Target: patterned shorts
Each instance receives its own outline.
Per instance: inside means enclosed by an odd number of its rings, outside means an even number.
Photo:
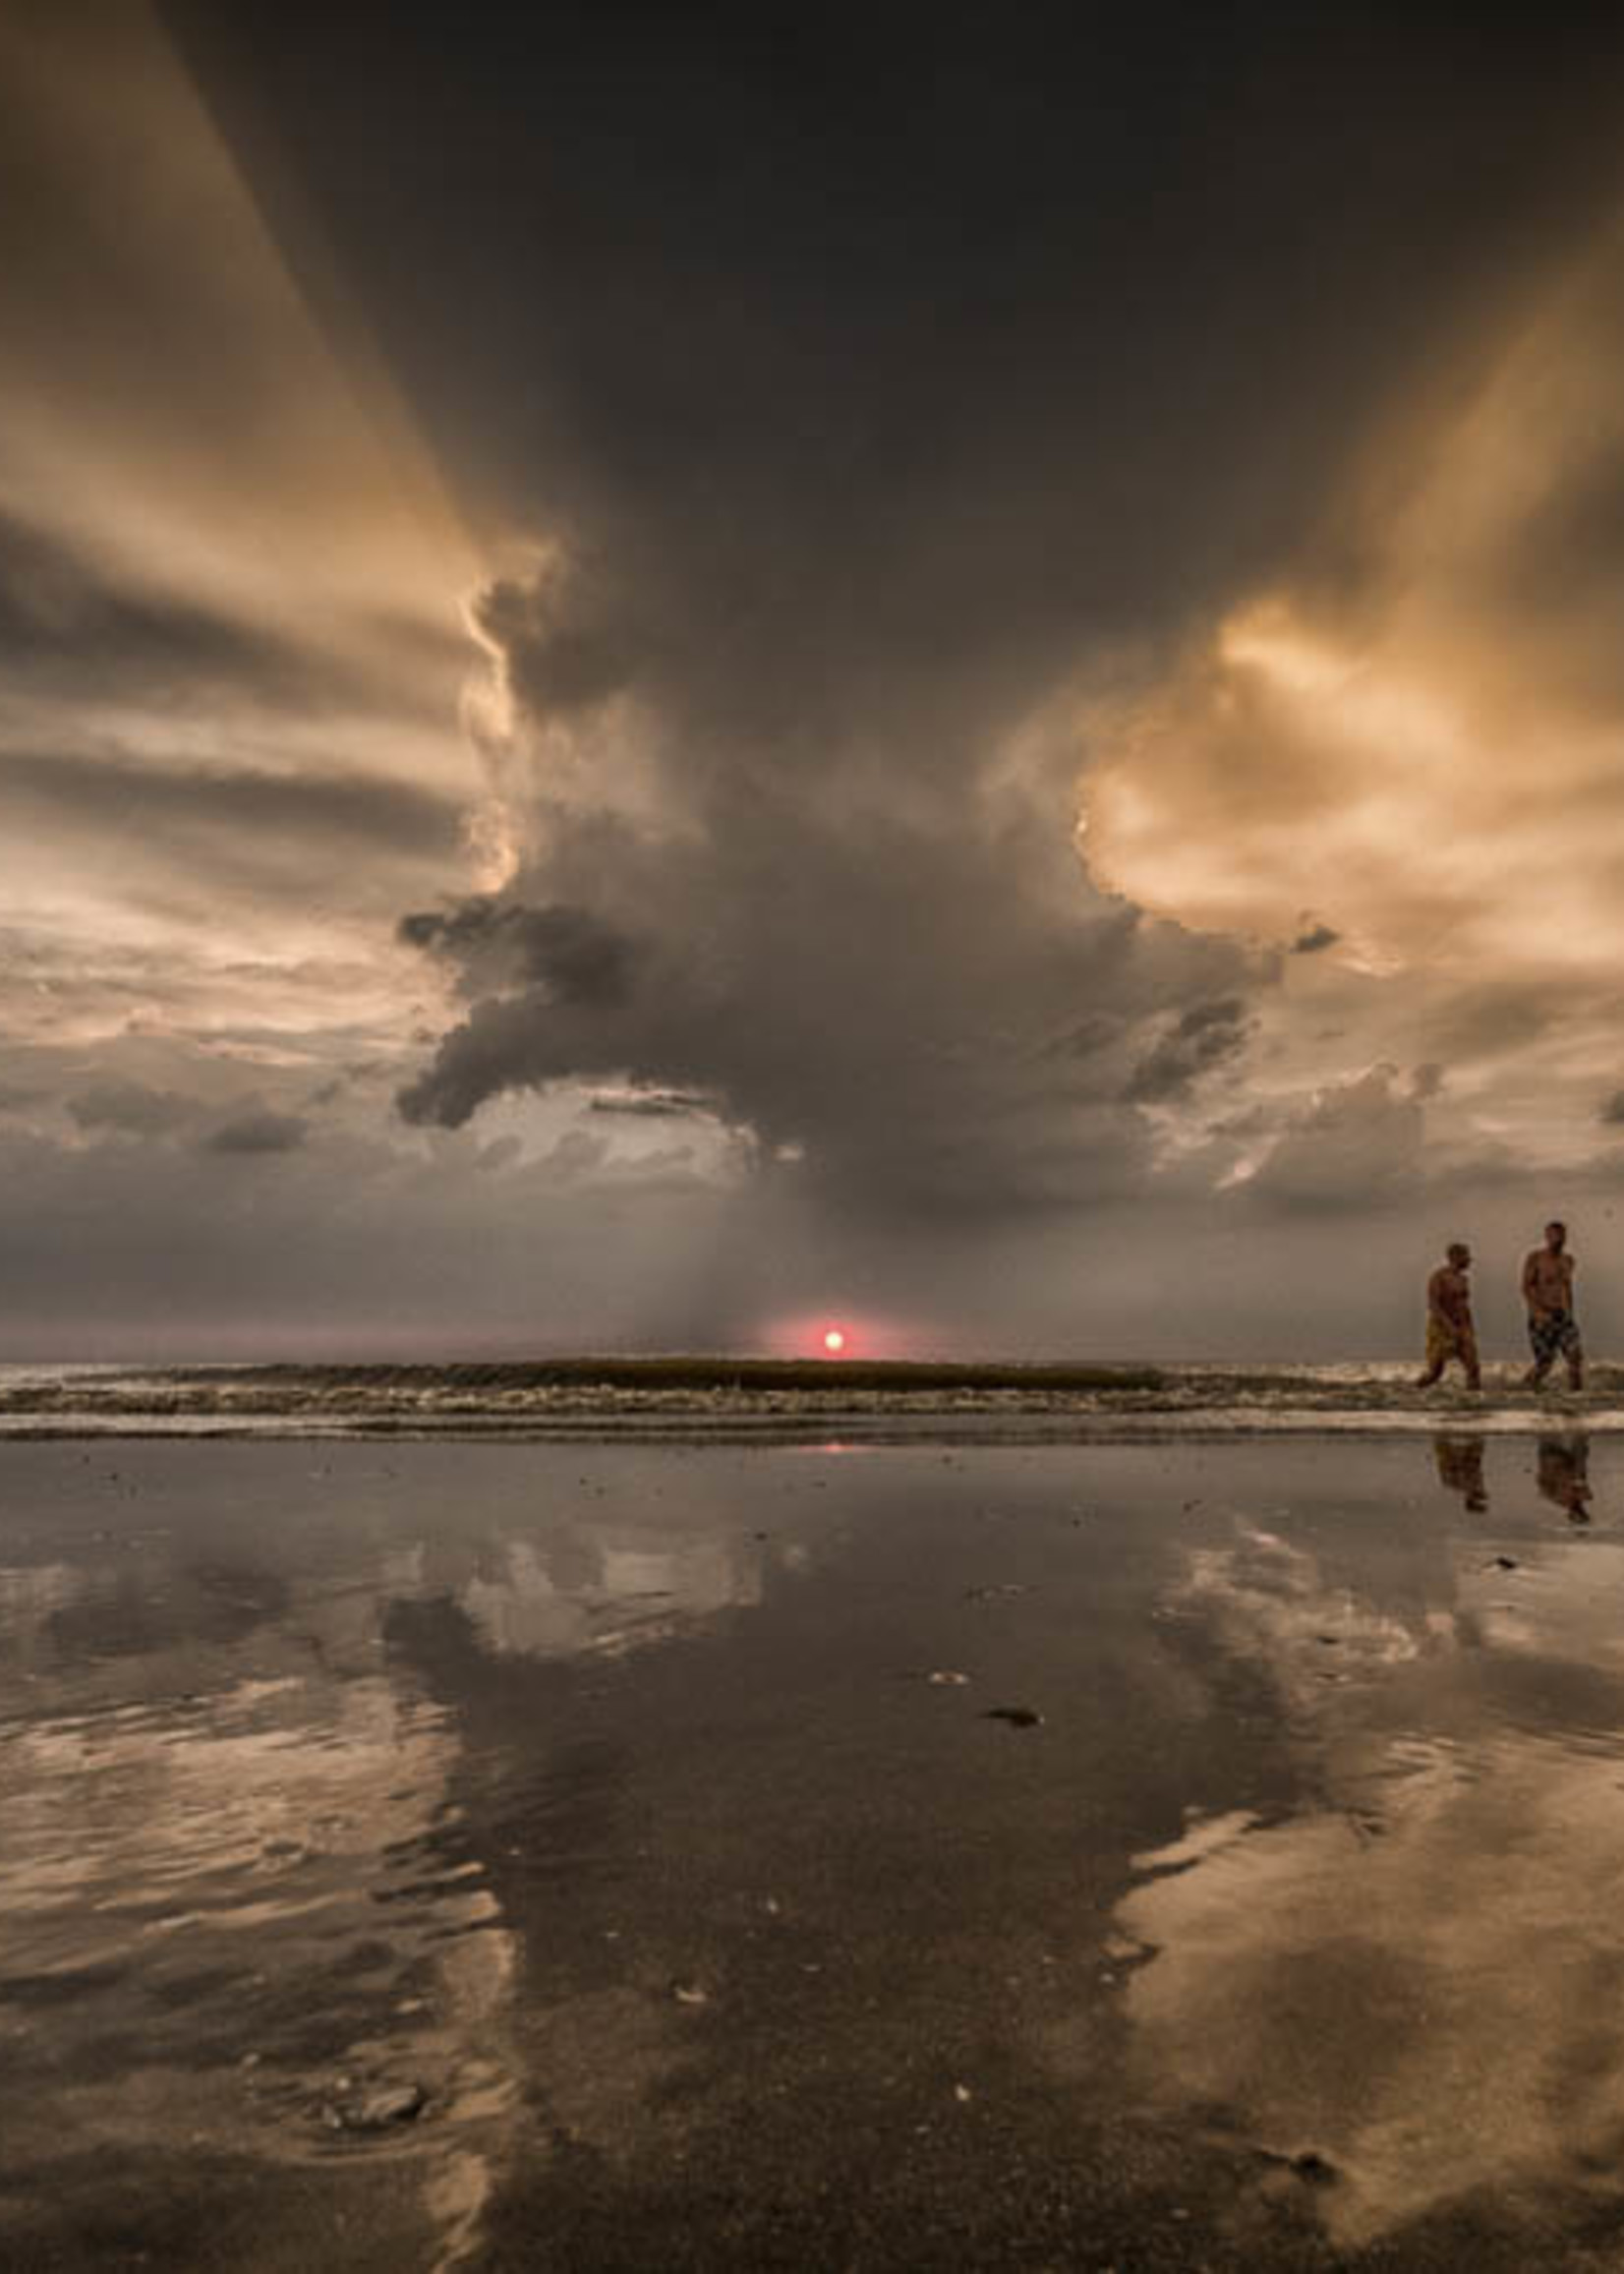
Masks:
[[[1583,1359],[1583,1350],[1577,1322],[1572,1312],[1565,1311],[1529,1315],[1530,1343],[1537,1365],[1542,1368],[1550,1365],[1560,1352],[1571,1364]]]
[[[1425,1353],[1427,1366],[1443,1367],[1452,1359],[1459,1359],[1469,1373],[1476,1371],[1479,1365],[1479,1355],[1474,1332],[1470,1326],[1461,1326],[1445,1321],[1434,1313],[1429,1313],[1425,1333]]]

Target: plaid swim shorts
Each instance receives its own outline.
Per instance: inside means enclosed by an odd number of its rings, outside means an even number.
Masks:
[[[1548,1367],[1559,1353],[1571,1363],[1581,1360],[1584,1354],[1577,1322],[1571,1311],[1541,1313],[1531,1313],[1529,1319],[1530,1344],[1537,1367]]]

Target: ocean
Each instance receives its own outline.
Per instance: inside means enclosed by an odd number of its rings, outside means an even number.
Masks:
[[[1573,1425],[1600,1433],[1624,1429],[1624,1368],[1595,1366],[1582,1397],[1550,1384],[1537,1396],[1522,1388],[1523,1367],[1487,1368],[1482,1396],[1446,1386],[1417,1391],[1414,1360],[1248,1368],[1123,1364],[817,1364],[754,1358],[572,1358],[542,1361],[424,1365],[207,1365],[153,1368],[90,1365],[0,1367],[0,1437],[97,1435],[504,1437],[694,1434],[766,1438],[823,1432],[883,1440],[921,1432],[1084,1440],[1158,1435],[1423,1432],[1441,1427],[1506,1434]]]

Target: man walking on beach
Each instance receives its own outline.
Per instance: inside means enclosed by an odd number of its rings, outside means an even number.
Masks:
[[[1526,1379],[1528,1387],[1539,1389],[1559,1351],[1566,1363],[1569,1388],[1582,1390],[1584,1355],[1574,1311],[1573,1284],[1576,1260],[1566,1250],[1566,1225],[1554,1220],[1546,1225],[1543,1244],[1526,1257],[1522,1279],[1534,1364]]]
[[[1479,1354],[1471,1305],[1469,1274],[1472,1258],[1469,1247],[1457,1241],[1447,1248],[1445,1263],[1431,1273],[1427,1287],[1425,1369],[1415,1385],[1423,1389],[1437,1382],[1450,1360],[1458,1358],[1464,1369],[1468,1388],[1476,1392],[1481,1388]]]

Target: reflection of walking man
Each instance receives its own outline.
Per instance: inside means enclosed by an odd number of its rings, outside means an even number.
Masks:
[[[1574,1311],[1573,1280],[1577,1261],[1566,1250],[1566,1226],[1558,1220],[1546,1225],[1543,1245],[1527,1255],[1523,1271],[1522,1290],[1528,1312],[1529,1334],[1534,1361],[1526,1385],[1538,1389],[1559,1352],[1565,1360],[1569,1386],[1576,1391],[1583,1387],[1583,1350]]]
[[[1446,1262],[1432,1273],[1427,1286],[1425,1368],[1415,1386],[1425,1389],[1437,1381],[1451,1359],[1458,1359],[1464,1368],[1468,1387],[1475,1391],[1480,1388],[1479,1361],[1471,1305],[1470,1283],[1471,1252],[1464,1243],[1455,1242],[1446,1251]]]
[[[1433,1441],[1435,1462],[1440,1486],[1461,1494],[1469,1511],[1481,1512],[1489,1506],[1484,1478],[1484,1447],[1482,1438],[1438,1434]]]
[[[1589,1441],[1584,1436],[1552,1436],[1539,1439],[1537,1458],[1537,1481],[1539,1493],[1563,1509],[1575,1522],[1587,1522],[1593,1492],[1588,1474]]]

